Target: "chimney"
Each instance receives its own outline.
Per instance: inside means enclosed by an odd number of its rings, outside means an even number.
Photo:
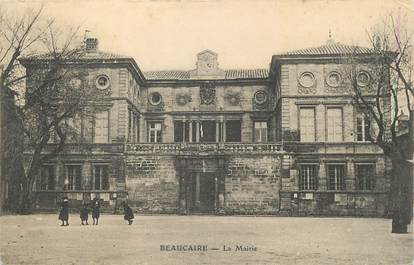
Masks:
[[[97,51],[98,47],[98,39],[96,38],[87,38],[85,41],[86,51],[89,52],[93,52]]]

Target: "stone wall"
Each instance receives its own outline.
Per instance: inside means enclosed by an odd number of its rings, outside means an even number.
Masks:
[[[126,189],[128,193],[128,200],[131,206],[140,213],[174,213],[178,212],[178,205],[179,183],[176,174],[175,157],[171,156],[128,156],[126,160],[126,168],[125,173],[126,185]]]
[[[323,216],[357,216],[384,217],[388,216],[389,207],[388,203],[389,177],[389,172],[385,170],[385,159],[374,146],[366,144],[357,148],[352,148],[352,152],[349,153],[334,146],[325,147],[323,153],[317,148],[308,153],[299,153],[297,149],[295,154],[291,159],[289,175],[283,175],[280,196],[280,211],[281,215],[298,216],[320,215]],[[361,163],[370,163],[375,166],[374,181],[374,189],[370,190],[358,190],[355,166]],[[303,164],[312,163],[317,165],[317,190],[312,190],[306,191],[300,190],[300,166]],[[327,166],[332,163],[343,164],[345,168],[344,177],[345,186],[343,190],[329,190],[328,180]],[[370,150],[370,154],[365,153]]]
[[[254,157],[233,157],[229,158],[226,164],[225,181],[225,212],[228,214],[276,214],[279,210],[279,195],[281,171],[281,160],[280,156],[256,156]]]
[[[123,176],[123,157],[113,154],[99,155],[95,154],[83,155],[79,155],[61,156],[47,163],[47,165],[53,165],[55,172],[55,186],[53,190],[40,190],[40,184],[37,178],[35,185],[34,205],[35,209],[45,211],[54,210],[58,208],[61,200],[64,196],[68,197],[72,210],[76,212],[81,206],[83,202],[87,203],[95,197],[101,199],[102,206],[102,210],[112,212],[117,200],[124,198],[125,180]],[[81,188],[77,190],[65,190],[64,185],[64,179],[66,175],[65,169],[65,165],[81,165]],[[108,165],[108,172],[109,190],[95,190],[93,186],[93,167],[96,165]],[[116,193],[118,196],[112,196]]]
[[[281,192],[281,214],[292,216],[353,216],[376,217],[389,217],[388,207],[389,195],[385,192],[339,192],[317,191],[315,192]]]

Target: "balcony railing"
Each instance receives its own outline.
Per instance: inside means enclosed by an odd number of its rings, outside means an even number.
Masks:
[[[223,154],[269,154],[282,153],[283,151],[281,143],[268,143],[264,144],[248,143],[142,143],[136,144],[126,144],[126,153],[133,154],[157,154],[180,155],[192,155],[196,154],[200,155]]]

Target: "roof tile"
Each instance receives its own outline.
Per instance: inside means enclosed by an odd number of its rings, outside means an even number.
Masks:
[[[368,54],[373,53],[373,49],[359,46],[347,45],[339,43],[331,42],[317,47],[301,49],[287,52],[279,54],[279,56],[288,56],[286,57],[294,56],[292,57],[299,56],[314,56],[318,55],[327,56],[332,55],[355,54],[353,53],[360,54]]]
[[[124,55],[122,55],[114,53],[105,52],[97,50],[98,51],[91,51],[81,50],[76,54],[72,55],[68,59],[89,60],[103,60],[124,59],[132,59],[132,57]],[[50,53],[46,53],[44,54],[34,55],[25,57],[22,59],[27,60],[49,60],[53,58],[51,54]]]
[[[149,80],[187,80],[191,79],[190,71],[180,70],[167,70],[165,71],[152,71],[144,72],[145,78]],[[269,70],[267,69],[232,69],[228,70],[225,70],[225,79],[253,79],[251,78],[258,79],[256,78],[263,79],[268,78],[268,74]]]

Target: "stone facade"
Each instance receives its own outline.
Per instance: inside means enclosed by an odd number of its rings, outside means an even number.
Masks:
[[[88,49],[86,58],[94,58],[94,63],[86,70],[88,87],[95,90],[98,96],[94,106],[91,129],[85,119],[80,122],[81,135],[88,145],[69,144],[59,156],[48,164],[55,181],[54,187],[46,190],[39,173],[37,188],[37,205],[39,209],[56,207],[56,201],[66,194],[76,206],[94,196],[102,199],[107,210],[115,211],[120,201],[126,200],[138,213],[219,214],[309,215],[336,215],[385,216],[389,212],[387,206],[389,185],[387,162],[379,149],[361,138],[359,113],[353,102],[347,84],[341,74],[341,54],[332,54],[331,49],[317,58],[312,50],[273,56],[270,69],[233,70],[220,69],[217,54],[208,50],[197,54],[196,69],[185,71],[162,71],[141,73],[133,58]],[[74,170],[66,165],[80,165],[80,186],[68,185],[73,178]],[[348,46],[337,44],[329,44],[340,50]],[[26,65],[28,69],[36,65],[34,61]],[[369,81],[369,73],[360,80]]]
[[[176,172],[176,160],[174,156],[128,156],[126,159],[126,165],[125,178],[128,196],[128,200],[131,202],[131,206],[136,208],[139,212],[164,213],[172,213],[177,212],[179,189],[179,181]]]
[[[227,161],[225,177],[225,212],[231,214],[254,214],[258,213],[271,215],[279,213],[280,201],[279,195],[281,186],[281,156],[257,156],[255,157],[232,157]]]

